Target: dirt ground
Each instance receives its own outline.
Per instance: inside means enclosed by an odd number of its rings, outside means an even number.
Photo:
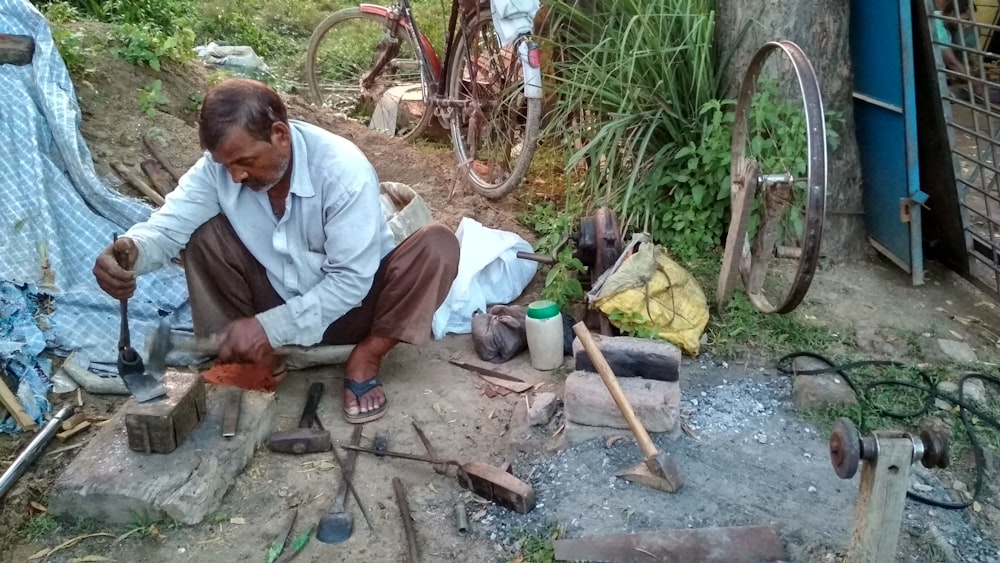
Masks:
[[[513,464],[515,474],[535,487],[537,507],[525,516],[481,503],[425,463],[359,455],[355,484],[376,529],[370,535],[353,500],[347,504],[355,519],[355,535],[346,543],[328,546],[313,539],[295,561],[402,561],[405,543],[390,481],[399,476],[407,488],[421,555],[425,561],[509,561],[520,550],[525,534],[560,526],[565,538],[670,528],[773,524],[781,535],[791,561],[837,562],[847,549],[858,482],[838,480],[830,464],[826,436],[797,413],[790,399],[790,380],[774,371],[773,361],[737,363],[713,356],[710,342],[700,359],[685,358],[681,373],[682,409],[695,437],[657,437],[658,446],[672,455],[686,481],[683,490],[672,495],[625,483],[613,475],[640,458],[634,441],[593,440],[565,450],[551,451],[561,431],[561,412],[546,426],[527,431],[522,428],[521,395],[487,398],[480,380],[446,361],[477,361],[469,336],[450,336],[421,349],[403,345],[391,353],[382,369],[391,410],[382,420],[365,426],[365,444],[379,431],[388,431],[393,450],[423,453],[410,422],[418,421],[441,452],[457,459]],[[47,561],[83,561],[89,555],[120,561],[222,561],[261,560],[292,506],[299,510],[292,537],[312,527],[329,507],[339,479],[330,455],[284,456],[261,450],[237,479],[216,515],[192,528],[160,522],[152,532],[145,521],[123,529],[92,522],[61,522],[58,529],[30,535],[22,525],[46,503],[48,484],[72,458],[74,451],[42,457],[11,492],[0,509],[0,561],[24,562],[34,553],[84,534],[143,528],[125,539],[93,536],[50,556]],[[833,331],[856,330],[858,347],[876,358],[895,357],[908,362],[944,361],[935,339],[964,340],[991,369],[1000,355],[1000,315],[996,301],[945,270],[932,267],[924,287],[910,288],[907,276],[874,255],[855,262],[823,264],[801,309],[807,317]],[[194,123],[196,94],[203,91],[211,72],[196,68],[168,68],[162,76],[111,60],[78,91],[84,114],[82,127],[100,174],[115,186],[109,165],[114,159],[133,166],[146,156],[141,137],[147,133],[163,148],[174,166],[184,169],[200,156]],[[428,201],[436,219],[454,228],[463,216],[531,237],[514,219],[516,201],[488,202],[460,186],[453,197],[452,154],[439,149],[395,143],[295,98],[288,99],[292,116],[315,122],[356,142],[374,163],[382,179],[410,184]],[[908,501],[898,561],[958,561],[1000,563],[1000,502],[993,484],[979,511],[942,511]],[[281,427],[295,426],[310,382],[323,380],[329,391],[318,413],[337,443],[347,443],[350,431],[338,409],[342,370],[336,366],[293,372],[275,394]],[[567,368],[548,373],[532,370],[523,355],[498,368],[540,385],[532,392],[552,391],[560,395]],[[136,107],[137,91],[159,77],[169,103],[150,119]],[[949,472],[918,470],[917,479],[935,495],[948,495],[954,480]],[[83,394],[85,412],[95,417],[110,417],[123,400]],[[455,530],[452,510],[458,501],[466,502],[472,530],[464,537]],[[0,461],[9,461],[28,440],[0,436]],[[538,279],[520,300],[527,300],[538,288]],[[69,443],[87,441],[87,433]]]

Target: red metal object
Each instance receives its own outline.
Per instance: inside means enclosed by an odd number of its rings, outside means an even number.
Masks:
[[[389,19],[393,19],[406,29],[411,33],[414,31],[409,21],[398,14],[391,16],[389,9],[383,6],[363,3],[358,7],[362,12],[376,15]],[[432,45],[425,35],[421,33],[418,38],[427,55],[429,66],[435,80],[439,80],[442,74],[442,69],[440,61],[436,52]]]

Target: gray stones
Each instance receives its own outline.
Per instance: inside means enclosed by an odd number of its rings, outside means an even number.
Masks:
[[[793,376],[793,401],[798,408],[813,408],[830,405],[841,405],[857,403],[857,398],[855,393],[840,375],[832,374],[798,375]],[[792,366],[794,373],[829,368],[829,364],[817,359],[805,356],[798,356],[793,361]]]
[[[622,336],[612,337],[602,337],[595,334],[594,339],[618,379],[639,377],[647,379],[671,382],[677,382],[679,378],[679,368],[681,360],[681,351],[677,346],[665,341]],[[576,369],[580,371],[595,372],[593,364],[577,338],[573,341],[573,350]]]
[[[530,426],[542,426],[548,423],[555,412],[556,406],[556,394],[549,392],[544,392],[536,395],[532,404],[527,413],[527,421]]]
[[[940,351],[953,361],[960,363],[975,363],[977,360],[976,354],[967,343],[948,339],[937,339],[937,343]]]
[[[623,429],[628,428],[623,416],[600,377],[596,374],[576,370],[568,376],[565,383],[564,404],[567,421],[582,425]],[[624,378],[618,380],[626,397],[647,431],[654,433],[675,431],[679,426],[679,415],[680,393],[679,383],[636,378]]]

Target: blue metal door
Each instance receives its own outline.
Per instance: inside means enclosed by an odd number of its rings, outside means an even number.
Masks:
[[[850,30],[851,54],[854,76],[854,109],[857,140],[861,158],[863,201],[866,217],[866,230],[873,246],[910,274],[914,285],[923,284],[923,260],[920,206],[927,200],[920,188],[913,47],[912,16],[910,0],[852,0]]]

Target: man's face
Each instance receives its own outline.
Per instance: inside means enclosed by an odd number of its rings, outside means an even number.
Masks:
[[[239,183],[254,191],[266,192],[281,181],[288,169],[291,156],[291,143],[290,132],[286,124],[278,122],[272,125],[270,142],[262,141],[242,129],[231,132],[223,140],[211,153],[214,160],[225,166],[235,183]]]

